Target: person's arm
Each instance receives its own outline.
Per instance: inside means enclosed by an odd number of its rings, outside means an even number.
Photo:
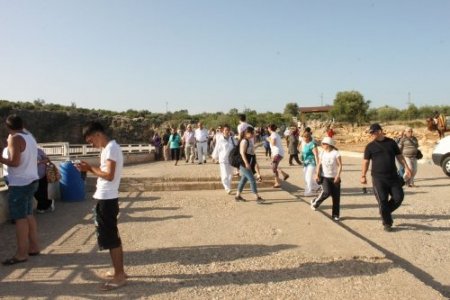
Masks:
[[[8,138],[8,151],[9,155],[7,159],[2,157],[0,157],[0,163],[11,167],[15,167],[19,166],[20,162],[21,153],[25,148],[25,142],[23,138],[21,136],[17,135],[11,136],[11,134]]]
[[[312,151],[314,155],[315,161],[318,162],[319,162],[318,149],[316,145],[315,144],[312,150]]]
[[[362,170],[360,182],[363,184],[367,184],[367,181],[366,176],[369,166],[370,161],[367,159],[363,159],[362,166]]]
[[[76,166],[77,169],[82,172],[90,172],[94,174],[96,176],[104,179],[108,181],[110,181],[114,180],[115,170],[116,166],[116,162],[114,160],[108,159],[106,162],[106,170],[104,171],[101,170],[100,167],[95,167],[91,166],[88,162],[82,161],[78,164]]]
[[[316,169],[315,180],[317,181],[319,179],[320,173],[320,167],[322,164],[322,157],[319,157],[319,158]]]
[[[399,163],[402,165],[405,170],[405,176],[408,178],[410,178],[412,173],[411,170],[407,164],[405,159],[403,155],[401,154],[397,154],[396,157]]]
[[[338,170],[337,174],[334,180],[335,183],[339,183],[341,179],[340,180],[342,169],[343,168],[341,156],[338,156],[337,158],[337,162]]]

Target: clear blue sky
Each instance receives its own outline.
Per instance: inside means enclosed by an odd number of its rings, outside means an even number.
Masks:
[[[302,106],[320,105],[323,93],[323,104],[331,104],[337,91],[357,90],[372,101],[372,108],[388,104],[404,109],[411,92],[411,101],[418,106],[427,104],[450,105],[450,0],[386,0],[380,1],[350,0],[269,1],[261,0],[208,0],[200,1],[178,0],[117,1],[111,0],[31,0],[0,0],[0,99],[15,101],[32,101],[40,97],[47,102],[69,105],[74,101],[78,107],[107,109],[121,111],[129,109],[147,109],[153,112],[165,112],[167,101],[170,112],[186,108],[191,113],[223,111],[248,108],[263,112],[268,111],[281,112],[287,102],[295,102]]]

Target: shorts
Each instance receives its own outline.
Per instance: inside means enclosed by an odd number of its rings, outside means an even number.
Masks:
[[[103,200],[98,200],[98,201],[93,211],[94,213],[94,218],[96,227],[97,239],[100,250],[113,249],[121,246],[121,240],[118,231],[117,222],[117,218],[119,211],[118,198],[113,199]]]
[[[271,163],[273,173],[278,176],[278,168],[280,161],[284,158],[278,154],[274,156],[272,160],[272,165]]]
[[[38,186],[38,179],[29,184],[24,186],[8,186],[8,202],[10,218],[13,220],[23,219],[28,216],[33,214],[33,203],[34,195],[37,190]]]

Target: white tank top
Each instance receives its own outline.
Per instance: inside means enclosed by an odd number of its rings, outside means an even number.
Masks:
[[[24,151],[20,153],[20,161],[19,166],[15,167],[7,166],[7,178],[10,186],[23,186],[28,185],[34,181],[39,179],[37,169],[37,144],[35,140],[31,134],[16,133],[24,139],[26,147]],[[9,152],[7,155],[9,156]]]

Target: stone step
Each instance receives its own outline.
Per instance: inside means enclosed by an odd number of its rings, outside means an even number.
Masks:
[[[154,191],[152,192],[161,191],[172,191],[195,190],[223,190],[223,186],[219,177],[213,177],[203,178],[207,180],[202,180],[202,178],[160,178],[150,177],[146,178],[126,177],[121,179],[121,184],[119,188],[119,192],[133,192]],[[87,191],[94,192],[96,183],[95,178],[88,178],[86,187]],[[260,188],[270,187],[273,185],[273,181],[269,180],[264,180],[256,185]],[[233,177],[232,182],[232,189],[236,189],[239,181],[239,177]]]

